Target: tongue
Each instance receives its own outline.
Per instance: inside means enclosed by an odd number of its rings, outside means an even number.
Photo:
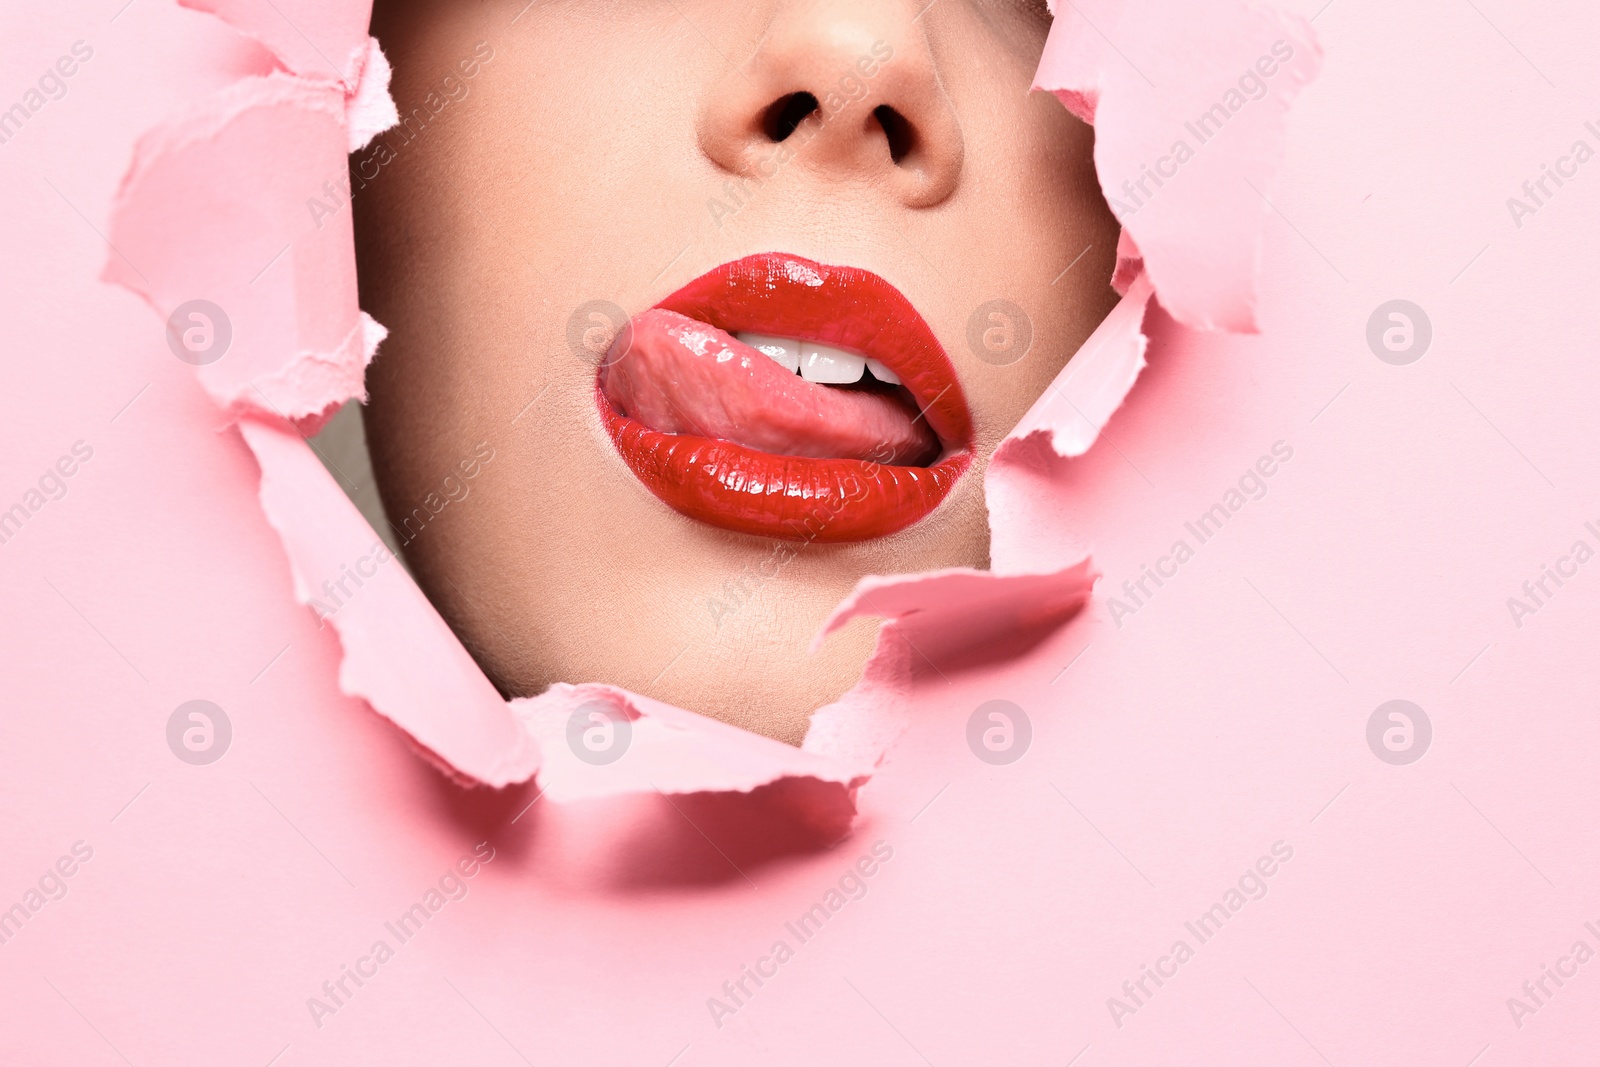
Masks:
[[[636,315],[608,352],[601,369],[601,388],[617,411],[659,432],[716,438],[768,453],[819,458],[852,458],[899,465],[924,465],[937,458],[940,444],[903,389],[879,392],[810,383],[722,330],[671,311],[653,309]]]

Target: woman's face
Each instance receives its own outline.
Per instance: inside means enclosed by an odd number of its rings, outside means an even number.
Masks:
[[[532,696],[553,682],[605,681],[797,744],[812,712],[855,684],[877,626],[858,620],[809,653],[818,626],[863,575],[987,566],[989,541],[981,479],[987,458],[1116,301],[1108,285],[1118,232],[1093,180],[1091,131],[1030,85],[1049,24],[1042,4],[1010,0],[509,0],[379,2],[373,29],[391,61],[402,124],[355,158],[352,174],[363,306],[391,330],[368,374],[367,432],[385,508],[422,587],[505,693]]]

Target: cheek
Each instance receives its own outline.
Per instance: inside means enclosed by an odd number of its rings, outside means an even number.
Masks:
[[[629,276],[636,265],[648,283],[684,245],[685,220],[704,212],[703,197],[692,195],[687,171],[693,151],[692,104],[705,60],[684,42],[664,41],[624,18],[606,25],[561,14],[547,15],[530,29],[529,47],[501,53],[473,87],[482,104],[461,147],[482,176],[480,206],[493,221],[535,242],[522,246],[541,273],[541,288],[562,287],[570,270],[585,271],[587,263],[606,263],[613,278]],[[603,295],[625,304],[617,292],[590,287],[584,298]]]
[[[957,226],[967,284],[945,305],[942,337],[957,363],[978,423],[980,440],[993,447],[1045,392],[1119,298],[1109,286],[1119,229],[1100,193],[1092,164],[1092,131],[1065,111],[1056,100],[1033,93],[1020,116],[1028,131],[1021,137],[1013,126],[968,131],[969,141],[979,140],[970,155],[990,162],[977,178],[983,209],[968,211]],[[976,328],[990,326],[973,318],[988,302],[1005,299],[1024,318],[1018,329],[1031,335],[1026,353],[1010,364],[995,365],[972,340]]]

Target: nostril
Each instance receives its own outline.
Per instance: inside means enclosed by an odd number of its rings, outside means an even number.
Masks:
[[[898,164],[911,152],[914,145],[913,131],[910,123],[905,117],[888,105],[881,105],[874,109],[873,114],[883,129],[887,139],[892,162]]]
[[[802,91],[790,94],[776,101],[767,108],[762,117],[762,130],[773,142],[782,142],[790,136],[808,116],[818,111],[820,103],[812,93]]]

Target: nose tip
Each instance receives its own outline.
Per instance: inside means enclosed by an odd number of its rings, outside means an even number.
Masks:
[[[962,134],[913,6],[900,0],[821,0],[815,3],[783,5],[752,57],[740,70],[730,70],[708,95],[698,120],[701,150],[722,169],[743,176],[771,176],[776,165],[795,165],[824,180],[861,182],[881,187],[907,207],[929,207],[949,198],[959,183],[964,152]]]

